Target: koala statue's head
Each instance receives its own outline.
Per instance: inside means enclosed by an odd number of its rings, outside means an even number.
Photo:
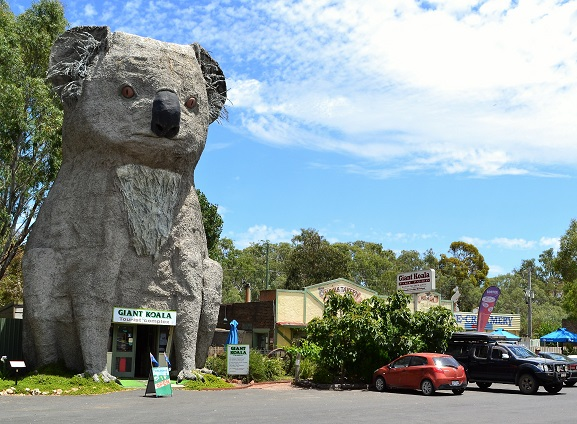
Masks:
[[[59,94],[64,106],[64,128],[63,145],[64,161],[67,154],[72,156],[86,152],[100,152],[115,157],[119,161],[140,163],[156,167],[173,167],[175,163],[185,163],[188,167],[196,165],[205,144],[208,126],[225,114],[226,90],[225,77],[217,62],[198,44],[186,45],[173,44],[119,32],[110,32],[109,27],[76,27],[67,31],[58,38],[51,50],[48,78]]]

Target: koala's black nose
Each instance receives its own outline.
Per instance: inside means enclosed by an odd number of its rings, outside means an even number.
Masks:
[[[178,134],[180,122],[180,103],[177,95],[173,92],[166,90],[162,90],[157,92],[152,105],[152,111],[151,130],[157,135],[161,137],[172,138]]]

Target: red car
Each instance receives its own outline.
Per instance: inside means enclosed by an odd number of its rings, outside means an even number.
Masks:
[[[409,389],[420,389],[423,395],[430,395],[437,390],[452,390],[454,394],[462,394],[467,386],[467,378],[464,368],[450,355],[434,353],[415,353],[402,356],[375,371],[373,377],[373,384],[376,390],[381,392],[390,388]]]

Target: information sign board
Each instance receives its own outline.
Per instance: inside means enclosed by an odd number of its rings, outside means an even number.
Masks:
[[[249,375],[249,363],[250,349],[249,345],[227,344],[227,374],[232,375]]]

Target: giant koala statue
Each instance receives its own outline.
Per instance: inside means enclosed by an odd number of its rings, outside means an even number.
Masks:
[[[175,359],[180,378],[191,378],[191,370],[204,365],[215,327],[221,298],[222,267],[209,258],[200,207],[194,184],[194,170],[204,148],[209,124],[223,115],[226,98],[226,82],[220,67],[199,44],[179,45],[119,32],[111,32],[108,27],[76,27],[59,36],[52,49],[48,77],[60,94],[64,109],[62,166],[50,192],[40,211],[27,242],[24,260],[24,351],[29,366],[36,367],[61,361],[70,369],[83,371],[106,382],[114,378],[106,370],[108,340],[113,308],[117,306],[177,311],[177,322],[174,331]]]

